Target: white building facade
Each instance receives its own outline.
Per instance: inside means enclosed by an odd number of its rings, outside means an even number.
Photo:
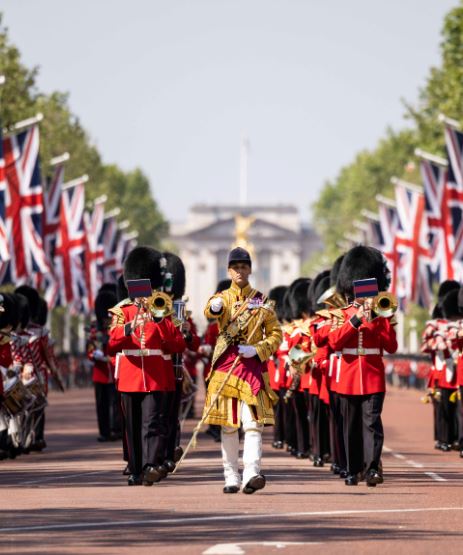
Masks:
[[[237,245],[237,216],[248,218],[251,223],[246,236],[252,247],[253,273],[251,277],[251,284],[265,294],[274,286],[290,284],[294,279],[300,276],[301,264],[314,252],[322,248],[321,241],[313,229],[303,226],[297,208],[290,205],[252,206],[196,205],[191,208],[186,222],[180,225],[172,224],[171,229],[170,240],[177,248],[186,268],[188,305],[198,326],[202,329],[205,324],[203,309],[208,299],[215,291],[218,281],[227,277],[227,257],[230,250]]]

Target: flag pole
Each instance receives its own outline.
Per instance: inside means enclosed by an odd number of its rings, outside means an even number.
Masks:
[[[86,173],[84,175],[69,181],[63,184],[62,189],[62,190],[66,190],[81,184],[89,181],[89,177]]]
[[[392,177],[390,181],[393,185],[396,185],[404,187],[412,191],[419,193],[423,193],[423,187],[406,181],[398,178],[396,177]]]
[[[443,167],[447,167],[449,165],[448,164],[447,160],[443,158],[426,152],[421,149],[417,148],[414,152],[416,156],[422,159],[427,160]]]
[[[459,122],[458,121],[448,117],[444,114],[440,113],[438,117],[438,121],[447,125],[455,129],[456,130],[461,130],[461,126]]]
[[[104,218],[105,220],[108,219],[115,217],[117,217],[120,213],[121,212],[120,208],[115,208],[106,213]]]
[[[51,166],[55,166],[63,163],[69,160],[70,159],[70,155],[67,151],[61,155],[54,157],[49,161],[49,165]]]
[[[392,207],[396,207],[396,202],[392,199],[379,194],[374,198],[378,201],[376,202],[378,202],[385,204]]]
[[[42,113],[39,113],[34,116],[16,123],[9,127],[3,129],[4,136],[8,136],[17,132],[28,128],[33,126],[42,121],[44,117]]]

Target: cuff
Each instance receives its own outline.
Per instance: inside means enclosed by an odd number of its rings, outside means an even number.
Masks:
[[[362,320],[357,317],[358,316],[354,314],[350,319],[350,322],[353,327],[357,329],[358,328],[359,328],[362,323]]]

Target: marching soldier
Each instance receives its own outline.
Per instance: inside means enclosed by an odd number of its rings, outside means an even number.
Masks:
[[[265,487],[266,480],[261,471],[262,433],[264,425],[274,424],[273,404],[278,400],[269,385],[266,362],[277,349],[282,337],[281,330],[271,303],[267,302],[263,295],[250,286],[249,277],[252,271],[251,257],[245,249],[238,247],[229,252],[228,269],[232,284],[230,288],[212,297],[207,304],[204,315],[209,319],[219,319],[220,333],[215,348],[212,363],[212,372],[209,379],[205,407],[205,422],[222,426],[222,452],[225,480],[224,493],[237,493],[241,487],[238,463],[239,451],[239,439],[238,430],[241,424],[244,430],[243,473],[243,493],[250,494]]]
[[[150,485],[159,481],[167,475],[167,469],[163,466],[168,432],[168,403],[167,392],[175,392],[175,379],[172,362],[172,354],[181,353],[185,348],[185,342],[181,333],[174,325],[170,317],[171,311],[170,298],[158,291],[164,287],[166,259],[159,252],[149,247],[140,246],[133,249],[128,255],[124,264],[124,280],[150,279],[153,296],[124,300],[111,310],[113,316],[108,347],[108,355],[116,357],[116,365],[115,376],[121,396],[127,437],[129,476],[127,485]]]
[[[342,416],[348,475],[345,480],[346,485],[357,485],[360,473],[366,472],[366,482],[368,486],[375,486],[383,482],[380,465],[384,436],[381,414],[385,395],[385,371],[382,356],[383,352],[394,353],[397,349],[397,342],[394,328],[389,318],[377,316],[372,310],[371,299],[354,298],[353,280],[376,278],[378,291],[386,291],[389,285],[388,269],[380,251],[371,247],[357,246],[348,251],[343,260],[337,281],[337,291],[351,303],[342,310],[345,322],[329,334],[329,343],[337,358],[335,372],[336,389],[340,398],[340,409]]]

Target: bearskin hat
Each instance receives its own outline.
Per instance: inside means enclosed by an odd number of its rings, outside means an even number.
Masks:
[[[41,326],[45,326],[47,322],[48,314],[48,305],[45,299],[41,297],[40,296],[39,303],[39,307],[37,313],[36,319],[33,321],[37,324]]]
[[[166,272],[172,276],[172,283],[171,290],[166,292],[172,295],[174,300],[179,300],[185,295],[186,281],[185,268],[180,256],[170,252],[165,252],[164,256],[166,260]]]
[[[219,282],[217,285],[215,293],[218,293],[230,288],[232,283],[231,279],[227,278],[220,281]]]
[[[361,245],[352,248],[346,253],[341,265],[337,279],[336,286],[337,291],[349,300],[353,300],[354,296],[353,289],[353,281],[370,278],[376,278],[379,291],[386,291],[390,284],[390,276],[386,262],[381,252],[375,248]]]
[[[103,326],[103,322],[105,318],[108,318],[108,310],[117,304],[117,296],[114,291],[106,290],[100,291],[95,298],[95,308],[94,308],[99,328],[101,329]]]
[[[444,280],[439,286],[437,295],[438,299],[438,303],[439,302],[451,291],[456,289],[456,290],[460,289],[460,285],[457,281],[453,280]]]
[[[125,299],[129,297],[129,294],[127,288],[125,284],[123,275],[120,275],[117,281],[116,289],[117,301],[120,302]]]
[[[343,254],[337,258],[334,263],[331,270],[330,277],[330,286],[336,286],[337,280],[339,273],[341,265],[345,255]]]
[[[330,287],[330,276],[326,275],[319,281],[316,287],[313,291],[312,304],[312,309],[314,313],[322,309],[326,308],[326,305],[323,303],[318,304],[317,301]]]
[[[276,286],[269,291],[268,296],[269,300],[275,301],[275,310],[277,317],[279,321],[283,321],[285,319],[284,300],[285,294],[288,288],[287,286]]]
[[[308,293],[310,303],[311,311],[312,316],[319,308],[317,305],[317,299],[321,296],[316,294],[316,291],[319,291],[319,284],[326,278],[330,279],[330,270],[325,270],[316,275],[312,281]]]
[[[289,303],[292,319],[298,319],[303,317],[303,313],[310,314],[311,305],[308,294],[309,288],[312,281],[308,278],[298,278],[289,286]]]
[[[107,283],[103,283],[101,287],[99,289],[97,294],[98,294],[103,291],[110,291],[114,293],[115,294],[117,294],[117,285],[116,283],[108,282]]]
[[[13,329],[17,328],[19,321],[19,317],[17,308],[16,303],[14,299],[14,295],[7,293],[2,293],[3,301],[3,305],[4,311],[0,312],[0,329],[3,329],[10,325]]]
[[[437,303],[434,308],[431,314],[431,318],[434,319],[439,319],[443,318],[442,310],[440,305],[441,304]]]
[[[460,312],[458,302],[458,298],[459,290],[455,289],[451,289],[443,298],[440,304],[441,305],[442,313],[445,319],[450,320],[460,318],[462,317],[462,313]]]
[[[31,286],[25,285],[21,285],[15,289],[14,293],[20,294],[24,296],[27,300],[29,305],[30,317],[32,321],[35,321],[39,309],[40,301],[40,296],[37,290]]]
[[[161,260],[163,256],[159,251],[147,246],[137,246],[129,252],[124,263],[124,278],[125,282],[135,279],[150,279],[152,289],[159,289],[163,286],[164,272]]]
[[[13,297],[17,312],[18,312],[19,324],[22,329],[25,329],[29,323],[30,319],[30,311],[28,299],[23,295],[19,293],[14,293]]]
[[[463,314],[463,287],[460,287],[458,291],[458,303],[459,309]]]

